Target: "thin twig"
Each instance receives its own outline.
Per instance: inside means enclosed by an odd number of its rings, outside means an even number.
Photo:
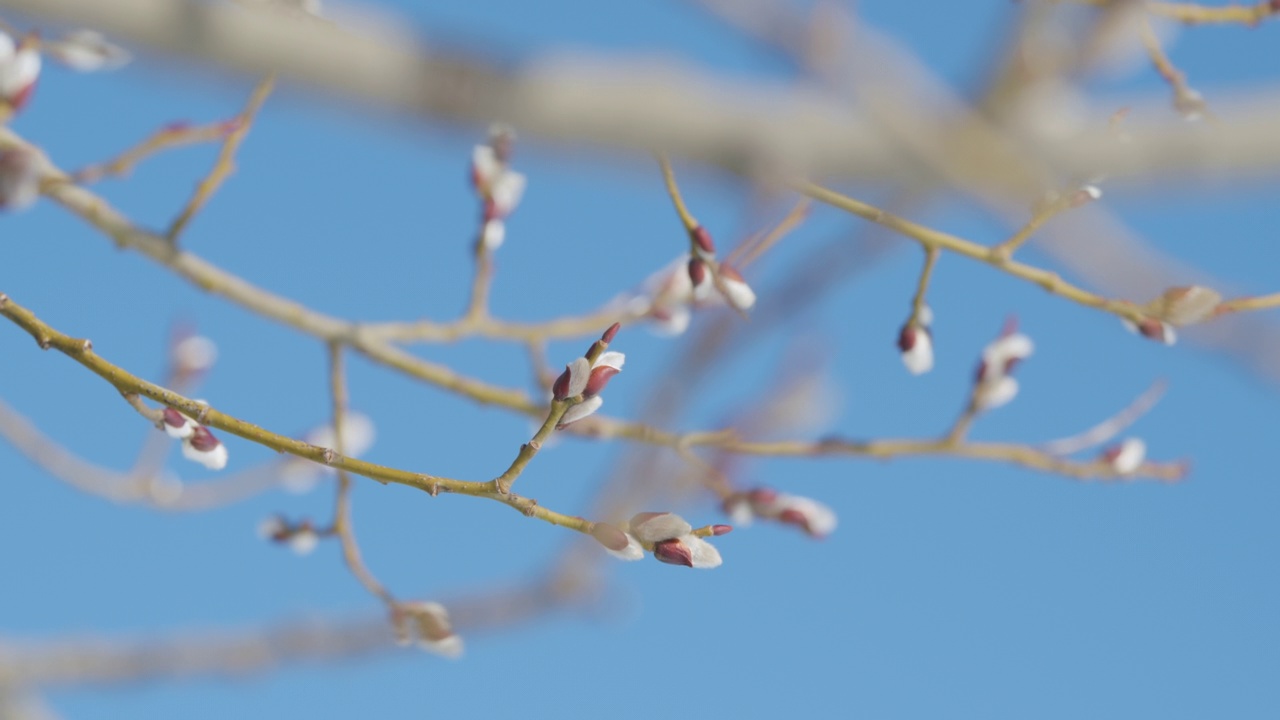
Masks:
[[[274,73],[267,75],[259,82],[245,107],[237,118],[237,122],[233,130],[227,134],[214,166],[206,177],[199,183],[195,192],[181,212],[166,231],[165,238],[172,245],[176,245],[179,236],[193,217],[215,193],[222,183],[235,170],[235,154],[247,133],[257,113],[269,95],[274,85]]]
[[[351,572],[365,589],[389,606],[394,606],[396,601],[392,595],[367,567],[362,558],[352,522],[350,493],[352,484],[350,476],[344,468],[338,467],[337,472],[337,487],[331,532],[339,538],[344,561]],[[330,388],[333,409],[334,451],[340,455],[345,454],[344,425],[348,402],[348,396],[343,358],[343,347],[337,343],[329,343],[328,348],[330,371]]]

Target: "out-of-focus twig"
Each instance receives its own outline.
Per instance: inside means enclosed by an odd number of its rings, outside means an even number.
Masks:
[[[195,192],[165,233],[166,240],[171,244],[175,244],[185,227],[199,210],[204,206],[235,168],[235,154],[251,126],[256,115],[274,87],[274,74],[269,74],[259,82],[245,107],[236,119],[235,126],[227,133],[215,164],[206,177],[199,183]]]

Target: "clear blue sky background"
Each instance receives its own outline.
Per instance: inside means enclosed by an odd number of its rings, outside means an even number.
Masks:
[[[1022,369],[1023,396],[978,423],[975,438],[1036,442],[1077,432],[1120,408],[1158,377],[1170,380],[1168,397],[1135,427],[1158,459],[1193,458],[1193,475],[1183,485],[1082,483],[1003,466],[950,461],[776,460],[751,465],[750,478],[830,503],[842,525],[825,543],[767,524],[717,540],[726,564],[711,573],[646,562],[612,566],[617,605],[603,613],[569,613],[499,634],[473,636],[459,663],[408,650],[357,663],[297,667],[263,677],[53,692],[51,706],[71,718],[381,717],[784,716],[795,714],[876,718],[1274,718],[1280,709],[1280,587],[1274,567],[1280,532],[1272,429],[1280,420],[1275,387],[1190,344],[1167,349],[1127,335],[1117,322],[960,259],[941,263],[930,300],[937,311],[938,368],[923,378],[908,377],[891,346],[918,271],[919,254],[905,247],[719,375],[682,428],[711,425],[771,372],[795,337],[820,337],[845,400],[829,430],[847,435],[930,435],[947,426],[964,397],[977,353],[1014,309],[1038,348]],[[214,262],[286,296],[345,318],[452,317],[465,299],[476,204],[464,180],[471,146],[484,130],[368,115],[286,90],[271,99],[242,150],[239,172],[189,228],[183,244]],[[34,640],[93,633],[112,637],[378,610],[343,568],[331,542],[304,559],[256,539],[253,528],[270,512],[328,517],[329,487],[301,497],[277,492],[210,514],[174,515],[112,504],[68,489],[1,444],[0,543],[4,545],[0,635]],[[169,322],[188,317],[219,344],[222,360],[200,393],[223,410],[281,432],[301,431],[326,417],[325,352],[317,342],[200,293],[47,203],[2,222],[0,289],[67,333],[90,337],[103,357],[158,379]],[[649,158],[593,156],[529,142],[518,150],[531,185],[500,253],[493,309],[502,316],[535,320],[594,307],[671,259],[683,237]],[[545,2],[393,3],[431,39],[515,59],[564,43],[605,53],[677,57],[727,75],[787,80],[790,68],[684,3]],[[358,482],[355,518],[370,567],[404,596],[433,597],[499,585],[538,572],[570,537],[493,503]],[[52,67],[16,127],[67,168],[112,155],[167,121],[221,119],[239,109],[251,85],[148,55],[114,75],[82,76]],[[473,480],[499,473],[531,430],[526,420],[469,404],[356,359],[351,362],[352,404],[376,417],[380,435],[370,460]],[[1110,195],[1104,200],[1158,246],[1251,292],[1278,291],[1275,182]],[[17,327],[0,327],[0,395],[87,459],[125,469],[148,429],[103,382],[61,356],[41,353]],[[913,3],[866,0],[861,15],[905,41],[941,76],[971,88],[1016,8],[1008,2]],[[1259,29],[1205,28],[1182,33],[1173,56],[1205,93],[1276,79],[1280,22]],[[157,227],[169,221],[214,157],[212,147],[168,153],[101,191],[131,217]],[[552,508],[581,513],[623,447],[570,439],[539,456],[520,484]],[[616,344],[628,354],[627,371],[610,385],[606,411],[629,418],[669,368],[677,344],[628,329]],[[733,178],[684,166],[685,194],[704,223],[726,241],[739,231],[747,197]],[[416,351],[496,383],[527,383],[520,348],[467,343]],[[827,210],[755,269],[762,307],[787,268],[848,222]],[[963,236],[991,242],[1006,229],[960,210],[922,218]],[[269,458],[270,452],[230,438],[232,471]],[[697,525],[721,518],[705,499],[680,510]],[[1146,69],[1117,88],[1160,92],[1160,81]],[[554,344],[552,361],[567,362],[584,344]],[[199,478],[174,452],[173,468]]]

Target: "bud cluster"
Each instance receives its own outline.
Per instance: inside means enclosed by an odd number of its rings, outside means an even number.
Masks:
[[[172,408],[165,407],[162,413],[162,427],[169,436],[182,441],[182,453],[186,458],[202,465],[211,470],[222,470],[228,461],[228,452],[225,445],[207,428],[195,420]]]
[[[906,322],[900,330],[897,343],[903,364],[912,375],[920,375],[929,372],[934,366],[933,342],[931,328],[933,317],[931,310],[926,304]]]
[[[747,526],[757,518],[773,520],[795,526],[814,538],[824,538],[835,530],[838,523],[836,514],[831,508],[808,497],[788,495],[767,487],[760,487],[731,495],[724,500],[723,509],[736,526]]]
[[[491,127],[488,143],[475,146],[472,153],[471,182],[482,201],[482,210],[480,244],[489,251],[494,251],[501,246],[505,238],[505,220],[515,209],[521,200],[526,184],[526,176],[511,169],[509,163],[515,136],[514,131],[508,126],[496,124]]]
[[[998,338],[984,349],[976,374],[973,401],[974,408],[982,412],[1007,404],[1015,398],[1019,389],[1018,381],[1011,375],[1016,365],[1034,352],[1034,345],[1029,337],[1017,331],[1016,318],[1010,318]]]
[[[642,559],[646,551],[651,552],[657,560],[663,563],[708,570],[722,564],[722,559],[717,549],[703,538],[704,535],[722,536],[733,529],[728,525],[716,525],[696,530],[680,516],[669,512],[643,512],[632,517],[625,529],[606,523],[595,523],[591,531],[592,536],[613,556],[629,561]]]
[[[316,547],[319,541],[320,534],[308,518],[292,524],[282,516],[276,515],[264,520],[258,527],[258,534],[262,539],[288,546],[296,555],[303,556],[310,554]]]
[[[621,371],[625,362],[625,353],[606,350],[620,328],[620,324],[614,322],[588,350],[586,354],[569,364],[553,384],[552,395],[556,401],[578,401],[570,405],[560,419],[557,428],[563,428],[596,412],[604,404],[600,394],[612,378]]]
[[[646,317],[651,320],[654,331],[663,336],[680,335],[689,327],[694,307],[726,304],[740,312],[745,312],[754,306],[758,297],[736,268],[727,262],[717,262],[714,258],[714,246],[705,230],[700,225],[693,235],[693,251],[680,257],[645,281],[641,293],[630,301],[629,311],[638,317]]]
[[[462,656],[464,648],[463,639],[454,632],[447,609],[439,603],[422,601],[396,602],[391,609],[391,620],[398,644],[405,645],[415,643],[424,650],[452,659]]]

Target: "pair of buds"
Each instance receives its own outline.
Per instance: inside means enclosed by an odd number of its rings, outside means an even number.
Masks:
[[[625,362],[625,353],[606,350],[620,328],[620,324],[614,322],[588,350],[586,354],[570,363],[554,383],[552,389],[553,398],[557,401],[577,401],[566,409],[556,428],[563,428],[596,412],[604,404],[600,394],[612,378],[621,371]]]

